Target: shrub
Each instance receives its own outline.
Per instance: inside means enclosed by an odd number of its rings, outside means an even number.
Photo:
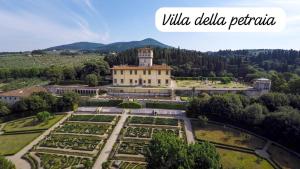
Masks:
[[[122,103],[124,101],[120,100],[111,100],[107,101],[99,100],[81,100],[80,102],[80,106],[91,106],[106,107],[115,107]]]
[[[140,103],[136,102],[124,102],[120,104],[119,103],[118,107],[123,108],[131,108],[135,109],[142,108],[142,105]]]
[[[5,156],[0,156],[0,168],[3,169],[15,169],[16,168],[14,164],[9,160],[4,157]]]
[[[107,161],[103,163],[102,164],[102,168],[105,169],[109,169],[109,162]]]
[[[199,125],[203,127],[203,126],[207,125],[208,121],[208,118],[206,116],[202,116],[202,115],[198,117],[199,121]]]
[[[50,117],[51,116],[49,112],[45,111],[37,113],[36,118],[37,118],[39,122],[43,122],[48,120]]]
[[[166,109],[170,109],[185,110],[186,108],[187,107],[183,104],[169,103],[150,102],[148,103],[146,103],[146,108],[155,108]]]

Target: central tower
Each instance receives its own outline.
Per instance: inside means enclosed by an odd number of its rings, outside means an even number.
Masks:
[[[152,66],[153,62],[152,59],[153,61],[153,50],[150,48],[141,48],[139,49],[138,50],[139,66]]]

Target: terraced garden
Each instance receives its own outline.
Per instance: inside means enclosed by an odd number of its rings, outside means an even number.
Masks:
[[[127,121],[116,143],[115,142],[114,148],[109,158],[111,161],[110,165],[116,168],[124,168],[128,169],[138,168],[142,169],[146,168],[146,165],[144,155],[150,140],[153,134],[159,132],[166,132],[175,134],[179,137],[184,138],[185,136],[184,130],[184,126],[183,122],[177,119],[169,118],[162,118],[142,116],[132,116],[128,117]]]
[[[71,115],[63,124],[58,127],[41,141],[31,150],[23,157],[28,161],[29,161],[33,169],[41,168],[48,169],[75,168],[90,169],[93,165],[96,159],[103,147],[111,133],[118,121],[119,117],[115,116],[97,115]]]
[[[253,149],[262,149],[266,143],[266,141],[262,139],[249,134],[229,127],[212,124],[211,123],[204,126],[199,126],[199,123],[196,121],[192,121],[193,129],[194,127],[194,132],[196,139],[204,140],[216,143],[226,144],[229,145],[236,146],[244,148]]]
[[[223,168],[230,169],[236,168],[251,169],[257,168],[262,169],[273,169],[274,167],[270,162],[258,156],[254,150],[261,149],[265,146],[267,142],[263,139],[250,134],[231,127],[219,124],[211,123],[204,125],[198,125],[200,124],[197,120],[193,120],[192,123],[194,133],[196,140],[201,141],[208,141],[212,143],[216,146],[221,158],[221,163]]]

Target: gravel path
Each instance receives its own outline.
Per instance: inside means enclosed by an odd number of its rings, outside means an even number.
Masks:
[[[96,160],[95,165],[94,163],[93,169],[102,169],[102,163],[106,162],[107,161],[109,156],[118,137],[121,130],[122,129],[127,118],[128,116],[126,111],[124,114],[122,114],[120,119],[118,123],[114,129],[111,135],[108,139],[106,143],[106,144],[102,150],[100,154]]]

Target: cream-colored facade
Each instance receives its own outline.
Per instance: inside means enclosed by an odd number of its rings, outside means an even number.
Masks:
[[[139,61],[139,66],[130,66],[126,65],[114,66],[112,69],[113,85],[116,86],[156,86],[167,87],[171,85],[171,67],[166,65],[153,65],[152,63],[153,53],[152,49],[148,48],[141,48],[143,49],[139,49],[138,53]]]

